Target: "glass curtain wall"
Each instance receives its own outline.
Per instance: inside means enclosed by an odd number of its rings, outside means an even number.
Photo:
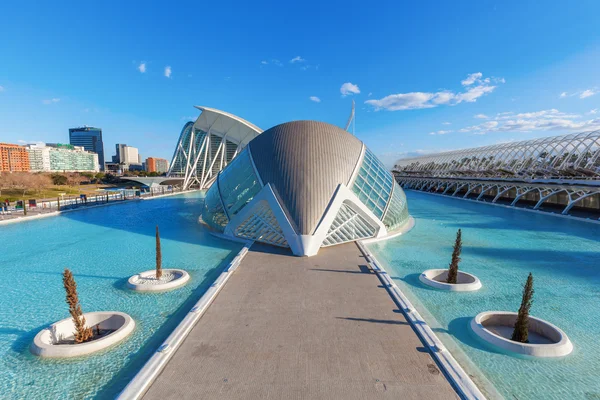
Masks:
[[[393,178],[391,174],[367,147],[361,167],[352,187],[352,190],[357,196],[378,218],[382,218],[392,191]]]

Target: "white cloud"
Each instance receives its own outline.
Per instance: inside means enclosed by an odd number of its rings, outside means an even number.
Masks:
[[[465,102],[475,102],[481,97],[494,91],[497,86],[491,85],[491,78],[482,79],[481,73],[470,74],[467,79],[462,81],[463,85],[468,86],[465,92],[454,93],[447,90],[443,90],[435,93],[429,92],[415,92],[395,94],[389,95],[381,99],[377,99],[367,100],[365,103],[373,106],[376,111],[384,109],[390,111],[430,108],[436,107],[440,105],[448,105],[453,106]],[[492,78],[496,82],[501,82],[499,78]],[[476,81],[477,85],[471,87]]]
[[[431,135],[443,135],[454,132],[452,131],[454,130],[439,130],[437,131],[428,133]]]
[[[140,73],[145,73],[146,71],[146,62],[143,62],[139,64],[138,69]]]
[[[319,97],[315,96],[310,96],[309,99],[314,102],[320,103],[321,101]]]
[[[487,115],[483,114],[478,114],[473,116],[475,117],[473,118],[480,119],[489,119],[489,117]]]
[[[468,126],[457,131],[462,133],[485,134],[491,132],[518,132],[539,131],[562,130],[581,130],[596,129],[600,128],[600,118],[587,120],[583,119],[581,115],[565,113],[555,109],[550,109],[533,112],[518,113],[510,112],[498,113],[492,120],[478,125]]]
[[[582,99],[595,95],[596,93],[594,90],[588,89],[580,93],[579,98]]]
[[[483,75],[482,74],[481,72],[477,72],[475,73],[469,74],[466,79],[462,80],[461,83],[463,86],[467,86],[471,85],[477,81],[477,80],[481,79]]]
[[[340,90],[341,94],[345,97],[345,96],[353,94],[359,94],[360,90],[358,86],[349,82],[345,82],[341,87]]]
[[[369,92],[368,95],[368,97],[371,97],[372,96],[372,92]]]
[[[164,70],[164,76],[168,78],[170,78],[172,73],[172,71],[171,66],[166,66]]]
[[[442,125],[451,125],[451,123],[449,122],[442,122]]]
[[[268,65],[268,61],[264,60],[260,62],[262,63],[260,64],[264,65]]]
[[[291,63],[303,62],[307,61],[299,56],[297,56],[293,58],[289,61]]]
[[[594,109],[590,110],[587,114],[592,115],[597,114],[598,110],[599,109]]]
[[[50,99],[46,99],[41,102],[46,105],[53,104],[60,102],[60,98],[54,98]]]
[[[562,98],[567,97],[567,92],[562,92],[559,97]]]

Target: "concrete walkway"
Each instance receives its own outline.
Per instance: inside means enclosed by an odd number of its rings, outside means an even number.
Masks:
[[[322,249],[316,257],[300,258],[267,246],[255,245],[234,274],[146,394],[144,399],[418,399],[454,399],[458,397],[401,313],[395,312],[397,308],[377,277],[369,270],[364,259],[354,243]]]

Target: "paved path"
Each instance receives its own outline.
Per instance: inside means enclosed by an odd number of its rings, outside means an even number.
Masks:
[[[300,258],[256,244],[146,394],[144,399],[319,399],[456,399],[456,394],[401,313],[394,312],[397,308],[375,274],[370,271],[355,244],[351,243],[322,249],[316,257]]]

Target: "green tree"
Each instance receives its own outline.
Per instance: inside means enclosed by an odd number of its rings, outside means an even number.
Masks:
[[[162,276],[162,262],[161,245],[160,241],[159,228],[157,224],[156,229],[156,279],[160,279]]]
[[[449,266],[447,278],[446,282],[452,284],[456,284],[457,282],[458,270],[458,266],[461,259],[460,256],[462,250],[462,246],[461,229],[458,229],[454,246],[451,262]]]
[[[533,296],[534,292],[533,285],[533,277],[531,273],[529,273],[527,280],[524,286],[521,305],[519,309],[517,319],[514,326],[514,330],[512,335],[511,340],[523,343],[528,343],[529,314],[533,301]]]
[[[66,185],[68,181],[68,180],[67,176],[61,174],[55,173],[51,175],[52,183],[55,185]]]

